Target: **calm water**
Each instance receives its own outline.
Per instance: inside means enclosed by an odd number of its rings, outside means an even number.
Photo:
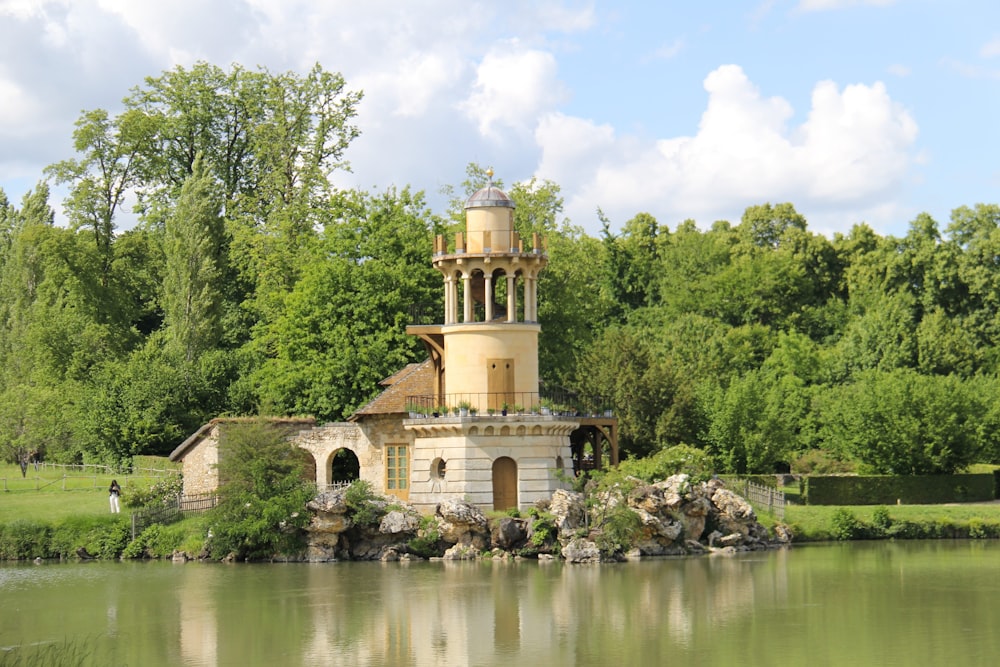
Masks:
[[[31,644],[38,648],[70,640],[93,652],[92,664],[163,665],[667,665],[907,665],[994,665],[1000,662],[1000,542],[931,542],[814,546],[736,556],[662,560],[603,566],[572,566],[555,563],[362,563],[247,565],[144,563],[0,565],[0,646]]]

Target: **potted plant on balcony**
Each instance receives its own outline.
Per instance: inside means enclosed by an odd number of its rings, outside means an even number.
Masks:
[[[507,402],[503,402],[501,408],[501,415],[503,416],[507,416],[508,414],[509,406]]]
[[[471,408],[471,404],[467,401],[460,401],[455,411],[456,415],[464,416],[468,416]]]

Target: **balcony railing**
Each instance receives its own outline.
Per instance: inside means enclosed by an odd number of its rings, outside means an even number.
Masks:
[[[429,325],[438,324],[443,321],[443,305],[434,303],[423,303],[419,304],[412,304],[409,308],[409,320],[411,325]]]
[[[412,395],[407,397],[407,410],[414,416],[426,417],[452,415],[493,415],[538,414],[577,417],[612,417],[614,413],[610,403],[601,397],[583,397],[573,392],[561,391],[531,392],[460,393],[437,395]]]

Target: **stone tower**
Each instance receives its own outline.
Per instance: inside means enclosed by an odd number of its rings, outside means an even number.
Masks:
[[[410,502],[429,505],[456,494],[487,508],[503,509],[527,505],[561,487],[556,470],[563,471],[570,458],[569,434],[580,424],[572,419],[545,414],[539,393],[538,366],[537,280],[547,261],[541,236],[535,233],[527,244],[514,229],[514,202],[492,182],[467,199],[465,231],[456,232],[453,247],[442,235],[436,238],[432,262],[444,278],[444,305],[443,324],[411,325],[406,331],[423,339],[434,366],[434,396],[412,397],[437,417],[414,417],[404,423],[415,435]],[[420,469],[426,465],[428,479]]]

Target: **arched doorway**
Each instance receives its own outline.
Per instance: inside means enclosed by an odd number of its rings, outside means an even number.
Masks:
[[[492,468],[492,481],[494,510],[502,511],[518,507],[517,488],[517,463],[510,457],[500,457],[494,461]]]
[[[341,484],[353,482],[359,478],[360,474],[360,466],[359,461],[354,452],[346,448],[342,448],[337,450],[331,458],[331,471],[330,478],[331,484]]]

